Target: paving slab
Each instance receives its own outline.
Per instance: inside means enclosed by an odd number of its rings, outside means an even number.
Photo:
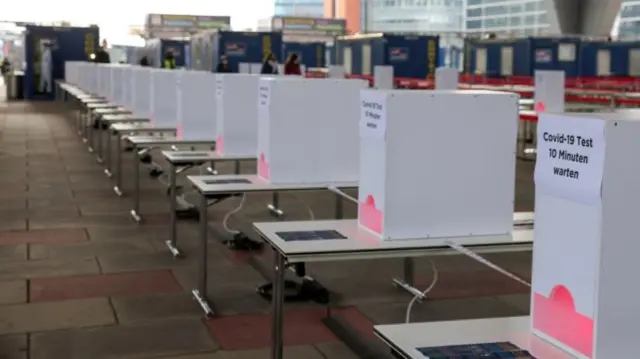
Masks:
[[[87,242],[88,238],[86,231],[83,229],[55,228],[57,229],[20,231],[0,232],[0,246],[5,245],[32,244],[72,243]]]
[[[233,351],[226,351],[222,350],[214,353],[207,353],[191,355],[153,358],[155,359],[270,359],[271,355],[270,350],[264,349],[259,350]],[[293,346],[293,347],[284,347],[284,359],[350,359],[350,357],[327,357],[322,355],[319,350],[311,346]]]
[[[0,305],[25,303],[27,300],[27,280],[11,280],[9,281],[0,281]]]
[[[496,296],[496,299],[507,304],[508,305],[517,309],[528,315],[530,312],[531,301],[531,296],[530,292],[525,294],[524,294]]]
[[[113,273],[130,272],[152,270],[180,268],[194,265],[194,261],[175,260],[168,250],[164,252],[132,254],[114,255],[99,255],[98,259],[103,273]]]
[[[5,359],[28,359],[28,348],[27,335],[23,334],[18,334],[16,335],[10,335],[0,336],[0,358]]]
[[[75,219],[35,219],[30,221],[29,224],[30,228],[35,229],[73,228],[102,227],[121,227],[126,226],[133,227],[138,226],[127,213],[115,215],[99,215],[85,216]]]
[[[271,316],[267,314],[243,314],[241,315],[216,317],[207,319],[205,322],[212,334],[217,340],[223,350],[245,350],[265,348],[269,348],[271,341]],[[339,341],[335,336],[322,322],[327,312],[324,308],[308,308],[306,309],[285,310],[284,316],[283,345],[293,346],[302,345],[311,345]]]
[[[197,303],[192,297],[190,292],[181,291],[174,293],[127,296],[116,296],[111,299],[119,323],[123,323],[138,322],[150,320],[159,320],[188,317],[193,318],[202,318],[203,314],[202,310]]]
[[[65,300],[83,298],[115,296],[181,292],[182,289],[171,272],[167,270],[161,271],[151,271],[127,273],[55,277],[30,279],[29,285],[30,301],[32,302]]]
[[[100,270],[97,261],[93,258],[83,258],[85,259],[61,260],[44,260],[22,261],[7,261],[0,266],[0,280],[6,280],[27,279],[41,277],[49,277],[71,275],[99,274]]]
[[[91,241],[84,243],[48,245],[50,244],[37,244],[29,246],[29,259],[41,259],[88,258],[95,257],[99,255],[120,255],[156,252],[156,248],[152,245],[150,241],[144,238],[136,238],[135,240],[127,241],[99,242]],[[2,251],[3,247],[0,247],[0,258],[2,258]]]
[[[340,342],[334,343],[323,343],[315,345],[316,349],[321,353],[323,358],[350,359],[358,359],[358,356],[354,353],[344,344]]]
[[[0,335],[48,331],[84,327],[102,326],[115,324],[115,319],[107,298],[93,298],[89,299],[44,303],[34,303],[0,306],[0,318],[4,318],[0,322]],[[73,356],[61,356],[56,358],[71,357]]]
[[[27,244],[18,244],[20,245],[0,246],[0,260],[27,260]]]
[[[208,333],[200,319],[176,319],[139,323],[123,324],[116,326],[110,326],[79,330],[72,330],[32,334],[30,359],[90,358],[95,359],[125,359],[157,357],[211,351],[217,350],[217,345]]]

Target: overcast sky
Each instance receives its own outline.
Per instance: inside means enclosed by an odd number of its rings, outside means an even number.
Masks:
[[[33,0],[26,2],[12,2],[10,6],[4,6],[0,14],[0,20],[45,22],[56,21],[68,21],[72,23],[88,24],[93,23],[98,24],[101,29],[101,37],[105,38],[112,44],[126,44],[136,41],[126,34],[131,25],[143,25],[147,13],[155,13],[197,15],[226,15],[231,16],[233,29],[242,30],[248,28],[255,28],[259,19],[267,18],[273,14],[273,1],[267,0],[157,0],[151,1],[113,0],[105,2],[98,2],[71,0],[60,0],[56,1],[42,0]]]

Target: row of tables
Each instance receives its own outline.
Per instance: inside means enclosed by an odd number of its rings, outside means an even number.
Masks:
[[[105,173],[110,177],[115,176],[115,192],[122,196],[122,160],[121,135],[135,153],[147,151],[152,147],[174,147],[161,153],[169,165],[169,204],[171,216],[168,249],[176,258],[182,255],[177,245],[178,195],[177,176],[189,167],[208,165],[210,175],[194,175],[186,177],[198,193],[199,234],[198,283],[192,294],[207,315],[215,315],[215,306],[207,294],[209,222],[207,216],[208,207],[227,198],[259,192],[272,192],[272,201],[267,207],[268,211],[280,219],[284,213],[279,207],[279,194],[283,192],[325,190],[334,192],[336,200],[335,220],[254,223],[253,227],[263,241],[274,250],[272,305],[272,359],[281,359],[283,355],[283,319],[286,270],[299,263],[388,258],[405,258],[405,279],[395,282],[414,295],[412,258],[459,253],[448,241],[480,253],[531,251],[533,240],[533,212],[515,213],[513,235],[437,239],[423,239],[386,242],[359,228],[356,220],[342,220],[344,200],[353,200],[342,190],[358,188],[358,182],[348,183],[296,184],[280,185],[266,182],[254,174],[241,174],[239,162],[256,160],[255,158],[227,156],[215,152],[215,141],[181,141],[175,137],[175,128],[152,128],[146,119],[137,118],[124,109],[60,81],[58,85],[65,95],[64,100],[70,96],[87,110],[87,118],[80,115],[77,120],[79,133],[83,134],[91,150],[97,153],[98,161],[105,165]],[[512,318],[498,323],[495,319],[485,319],[478,322],[469,321],[405,324],[374,326],[374,332],[397,354],[404,358],[424,358],[425,354],[417,351],[419,347],[508,340],[520,344],[513,336],[521,332],[523,319]],[[140,184],[139,180],[140,156],[134,157],[133,208],[130,213],[138,223],[142,220],[139,204]],[[235,161],[234,174],[220,175],[215,170],[215,164],[222,161]],[[106,141],[100,140],[94,145],[92,121],[97,116],[108,130],[98,132],[98,139],[107,136]],[[193,146],[198,145],[211,146],[211,151],[179,151],[176,146]],[[116,166],[111,165],[111,132],[117,136]],[[495,335],[489,335],[487,328],[492,326],[502,329],[494,331]],[[442,331],[443,326],[450,326],[452,330]],[[102,149],[105,141],[108,149]]]

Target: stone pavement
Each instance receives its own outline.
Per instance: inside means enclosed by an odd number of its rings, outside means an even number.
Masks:
[[[142,173],[142,213],[146,215],[145,224],[137,225],[129,218],[130,200],[114,196],[110,181],[75,133],[60,107],[54,104],[0,103],[0,359],[111,359],[145,358],[186,359],[267,359],[270,334],[269,303],[258,297],[253,289],[265,281],[258,268],[269,264],[269,250],[262,253],[233,252],[218,243],[219,237],[228,235],[215,224],[210,247],[210,293],[219,311],[217,318],[205,319],[189,292],[195,282],[196,223],[187,221],[179,225],[179,240],[187,258],[174,260],[165,248],[168,215],[165,191],[159,182]],[[425,321],[524,314],[528,311],[528,289],[464,257],[451,256],[434,259],[440,278],[428,301],[413,308],[413,321]],[[392,287],[390,279],[401,274],[402,268],[400,259],[316,264],[308,269],[335,294],[332,313],[346,322],[378,348],[380,343],[370,334],[373,323],[403,322],[409,296]],[[323,323],[327,309],[313,304],[286,304],[285,327],[286,357],[290,359],[357,358]],[[308,219],[305,203],[310,204],[317,218],[331,218],[334,197],[326,193],[283,196],[282,206],[292,219]],[[232,219],[231,224],[250,233],[250,223],[255,220],[269,220],[264,208],[270,196],[251,196],[242,212]],[[517,210],[532,209],[532,164],[522,163],[518,169]],[[530,253],[489,255],[495,262],[524,277],[530,277]],[[416,264],[420,287],[426,287],[432,278],[430,261],[420,259]],[[238,202],[231,201],[211,210],[211,222],[215,223]],[[356,208],[349,208],[346,215],[354,217]],[[131,170],[123,178],[130,178]]]

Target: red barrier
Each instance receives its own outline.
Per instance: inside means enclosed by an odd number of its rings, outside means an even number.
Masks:
[[[640,91],[640,78],[632,77],[597,77],[593,78],[571,78],[566,80],[566,89],[583,91],[586,90],[608,90],[615,93],[619,93]],[[502,86],[508,85],[515,86],[533,86],[533,78],[522,76],[511,76],[503,78],[489,78],[478,75],[460,74],[460,84],[475,85]],[[396,87],[410,89],[428,89],[433,88],[433,79],[395,78],[394,80]],[[308,72],[307,77],[321,78],[326,76],[326,72],[319,71],[317,72]],[[347,78],[354,78],[365,79],[373,82],[373,76],[348,75]]]
[[[605,105],[615,103],[615,105],[637,106],[640,107],[640,99],[630,98],[616,97],[612,99],[596,88],[574,87],[567,87],[567,90],[586,92],[593,90],[594,94],[567,94],[565,98],[566,102],[575,102]],[[511,85],[532,86],[532,84],[527,82],[530,78],[518,77],[511,77],[516,83],[509,83],[504,79],[490,79],[461,74],[461,84],[498,86]],[[423,80],[404,78],[394,78],[395,87],[402,89],[434,89],[434,82],[430,79]],[[523,98],[533,98],[533,91],[525,91],[511,90],[511,92],[517,93]],[[367,80],[373,85],[373,76],[347,75],[347,78],[362,79]],[[322,72],[308,72],[306,76],[312,78],[322,78],[326,77],[326,73]],[[633,83],[640,87],[640,81],[633,78],[628,78],[615,83],[619,84],[624,83],[629,84]],[[578,79],[571,82],[574,86],[580,80],[582,84],[596,80],[591,79]],[[612,90],[604,92],[610,92],[611,95],[622,94],[631,91],[615,91]],[[590,82],[594,84],[608,83],[598,80],[601,82]],[[504,91],[509,91],[505,89],[498,89]]]

